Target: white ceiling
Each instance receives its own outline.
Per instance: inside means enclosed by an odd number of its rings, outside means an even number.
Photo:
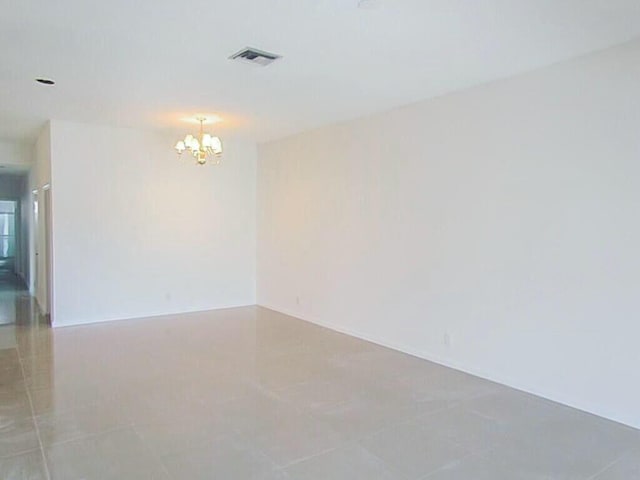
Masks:
[[[634,0],[372,0],[373,8],[357,8],[358,0],[119,0],[97,1],[75,0],[3,0],[0,21],[0,138],[30,141],[47,118],[117,125],[187,130],[181,119],[203,112],[215,112],[225,120],[217,126],[219,134],[237,134],[262,141],[405,104],[547,65],[622,42],[640,35],[640,1]],[[284,55],[282,60],[265,68],[229,61],[227,57],[247,45]],[[33,82],[40,75],[56,79],[56,87],[46,87]]]

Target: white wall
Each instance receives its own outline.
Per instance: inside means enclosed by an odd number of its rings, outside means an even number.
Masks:
[[[258,174],[258,303],[608,417],[640,427],[640,250],[640,41],[589,57],[429,101],[260,146]]]
[[[0,140],[0,164],[7,167],[29,168],[31,161],[31,147],[27,144],[4,140]]]
[[[219,167],[197,166],[191,158],[178,159],[172,149],[176,139],[150,131],[116,128],[51,121],[54,296],[52,318],[55,326],[255,304],[255,189],[256,145],[226,139],[224,161]]]
[[[37,139],[32,153],[33,163],[29,173],[28,186],[28,191],[23,199],[27,200],[28,212],[22,212],[29,215],[29,250],[30,254],[28,283],[31,294],[35,296],[41,311],[47,311],[47,275],[46,256],[42,254],[47,236],[45,229],[45,222],[39,221],[36,226],[34,219],[33,191],[37,191],[40,210],[42,211],[42,200],[44,196],[44,187],[51,184],[51,126],[48,122],[41,131]],[[36,245],[38,251],[36,256]]]

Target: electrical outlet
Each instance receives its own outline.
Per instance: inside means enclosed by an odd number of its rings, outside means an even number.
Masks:
[[[449,332],[445,333],[443,338],[443,342],[446,347],[450,347],[451,345],[451,338]]]
[[[299,305],[300,305],[301,301],[300,303],[300,297],[298,296],[296,296],[296,304]]]

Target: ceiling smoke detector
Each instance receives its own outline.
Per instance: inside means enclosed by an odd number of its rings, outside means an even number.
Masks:
[[[248,63],[261,66],[263,67],[268,65],[281,58],[282,56],[253,48],[247,47],[230,56],[229,59],[234,60],[239,60]]]

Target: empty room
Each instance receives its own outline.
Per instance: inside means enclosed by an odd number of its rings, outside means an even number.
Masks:
[[[202,0],[81,1],[7,0],[0,9],[0,480],[640,480],[640,3],[636,0]]]

